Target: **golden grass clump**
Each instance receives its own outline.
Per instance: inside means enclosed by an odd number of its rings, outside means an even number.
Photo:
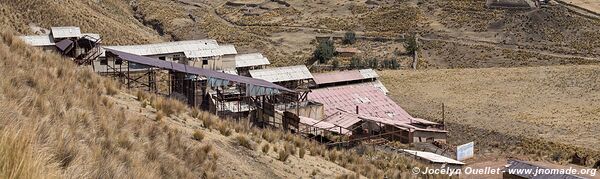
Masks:
[[[232,133],[231,129],[230,129],[228,124],[222,123],[220,123],[217,128],[220,133],[225,136],[230,136]]]
[[[205,136],[203,132],[199,130],[195,130],[192,135],[192,139],[199,141],[202,141],[203,140]]]
[[[183,104],[177,101],[172,99],[158,98],[154,98],[154,101],[151,102],[151,105],[159,111],[163,112],[166,116],[171,116],[175,114],[179,114],[183,112],[186,108],[187,107]]]
[[[263,153],[268,154],[268,153],[270,150],[270,146],[267,142],[264,146],[263,144],[262,151]]]
[[[278,160],[284,162],[288,160],[286,159],[288,159],[290,155],[290,151],[284,149],[280,149],[282,150],[279,150],[278,155],[279,153],[278,158]]]
[[[249,140],[247,136],[243,135],[237,135],[235,138],[235,139],[238,144],[239,145],[251,150],[254,150],[254,146],[250,140]]]
[[[304,158],[306,151],[307,150],[303,147],[302,146],[299,150],[299,156],[300,158]]]

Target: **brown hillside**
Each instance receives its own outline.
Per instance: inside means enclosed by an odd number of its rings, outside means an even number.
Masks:
[[[57,1],[38,0],[21,0],[17,1],[4,1],[0,2],[0,21],[4,26],[11,27],[21,34],[28,34],[32,33],[30,25],[34,25],[44,28],[48,28],[52,26],[80,26],[84,32],[99,33],[103,36],[105,43],[112,44],[143,43],[161,41],[161,37],[152,29],[145,26],[135,18],[135,13],[130,5],[126,1],[114,0],[91,1],[83,0]]]
[[[253,129],[246,123],[236,123],[221,119],[204,112],[189,109],[179,102],[139,92],[135,95],[127,94],[113,82],[74,65],[69,61],[54,54],[31,48],[10,34],[4,33],[0,39],[0,74],[5,75],[0,80],[0,139],[0,169],[0,178],[62,178],[66,177],[83,178],[276,178],[331,178],[345,174],[354,175],[352,171],[357,171],[370,178],[411,176],[408,171],[417,163],[400,155],[383,153],[371,150],[363,151],[361,157],[354,151],[327,149],[321,145],[291,134],[278,131]]]

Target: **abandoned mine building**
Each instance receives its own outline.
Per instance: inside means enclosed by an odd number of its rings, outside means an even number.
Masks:
[[[414,117],[409,114],[387,96],[388,91],[378,78],[378,74],[372,69],[353,70],[318,74],[312,74],[305,65],[278,67],[268,67],[270,61],[260,53],[239,54],[234,45],[219,45],[217,41],[212,39],[192,40],[136,45],[114,46],[101,46],[100,34],[81,34],[79,27],[52,27],[48,35],[22,36],[21,38],[31,45],[54,51],[74,59],[78,64],[93,68],[99,74],[114,78],[129,88],[144,90],[179,100],[191,106],[205,110],[222,117],[237,119],[247,119],[259,126],[269,126],[286,130],[309,137],[315,137],[327,141],[330,136],[346,136],[348,140],[358,141],[374,139],[382,139],[399,141],[407,143],[445,140],[447,132],[442,124]]]
[[[101,55],[101,39],[99,34],[87,33],[82,33],[79,27],[66,26],[68,27],[50,27],[50,34],[40,35],[19,36],[21,39],[30,45],[35,47],[39,47],[45,50],[55,51],[67,57],[73,58],[76,63],[81,64],[90,64]]]

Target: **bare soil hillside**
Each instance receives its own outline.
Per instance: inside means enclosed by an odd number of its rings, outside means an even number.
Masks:
[[[575,59],[590,59],[598,62],[600,54],[600,19],[590,18],[571,11],[571,10],[563,5],[553,5],[535,9],[490,9],[485,7],[486,0],[473,0],[461,1],[457,0],[441,1],[423,1],[419,6],[424,17],[422,30],[424,51],[423,49],[422,59],[434,65],[428,67],[443,68],[454,68],[461,66],[470,68],[489,67],[507,67],[570,64],[581,64],[581,61]],[[528,51],[531,55],[514,54],[518,51]],[[456,60],[465,64],[455,65]],[[482,45],[489,49],[476,47]],[[472,51],[479,51],[474,55]],[[442,41],[445,44],[439,45]]]

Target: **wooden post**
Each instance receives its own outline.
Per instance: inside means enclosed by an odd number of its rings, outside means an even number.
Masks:
[[[443,129],[445,130],[446,129],[445,124],[445,105],[446,104],[442,103],[442,121]]]

